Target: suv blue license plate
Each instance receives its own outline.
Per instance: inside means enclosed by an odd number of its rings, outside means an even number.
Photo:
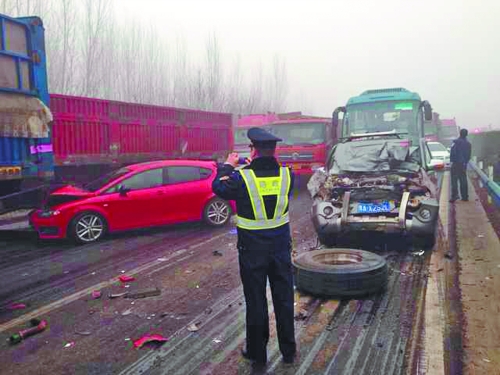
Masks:
[[[386,213],[391,211],[390,202],[386,201],[381,204],[363,203],[359,203],[357,209],[357,213]]]

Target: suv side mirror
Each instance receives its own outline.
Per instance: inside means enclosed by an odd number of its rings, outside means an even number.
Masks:
[[[423,102],[424,116],[425,121],[432,121],[433,117],[432,112],[432,108],[429,102],[425,101]]]
[[[346,110],[345,107],[339,107],[335,109],[332,115],[332,123],[335,133],[339,123],[339,113],[341,112],[345,113]]]

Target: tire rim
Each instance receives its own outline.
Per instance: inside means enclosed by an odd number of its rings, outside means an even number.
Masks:
[[[318,262],[329,265],[346,265],[350,264],[361,263],[363,259],[361,255],[348,253],[342,253],[329,253],[314,255],[313,259]]]
[[[95,241],[100,238],[104,230],[104,224],[100,217],[93,215],[85,215],[77,222],[76,227],[76,234],[79,239],[84,242],[91,242]]]
[[[229,216],[229,209],[227,203],[217,201],[210,204],[207,215],[208,219],[211,223],[219,225],[224,223],[228,220]]]

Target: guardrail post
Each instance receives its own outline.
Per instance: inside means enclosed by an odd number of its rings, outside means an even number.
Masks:
[[[473,156],[473,158],[472,159],[475,164],[477,164],[477,156]]]
[[[479,161],[478,163],[478,167],[482,170],[483,170],[483,161]]]
[[[489,179],[493,181],[494,179],[494,169],[492,165],[490,166],[488,166],[488,175]]]

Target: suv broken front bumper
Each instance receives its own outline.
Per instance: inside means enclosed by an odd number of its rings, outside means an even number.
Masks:
[[[401,232],[417,235],[430,235],[434,234],[438,216],[439,205],[436,199],[429,198],[421,202],[420,207],[413,214],[411,218],[408,218],[407,211],[407,206],[409,198],[409,193],[404,193],[397,217],[388,217],[383,214],[377,215],[349,215],[350,197],[350,192],[345,192],[343,199],[343,204],[341,212],[329,202],[315,202],[311,210],[313,224],[317,233],[323,235],[333,235],[353,231],[377,231],[389,233]]]

